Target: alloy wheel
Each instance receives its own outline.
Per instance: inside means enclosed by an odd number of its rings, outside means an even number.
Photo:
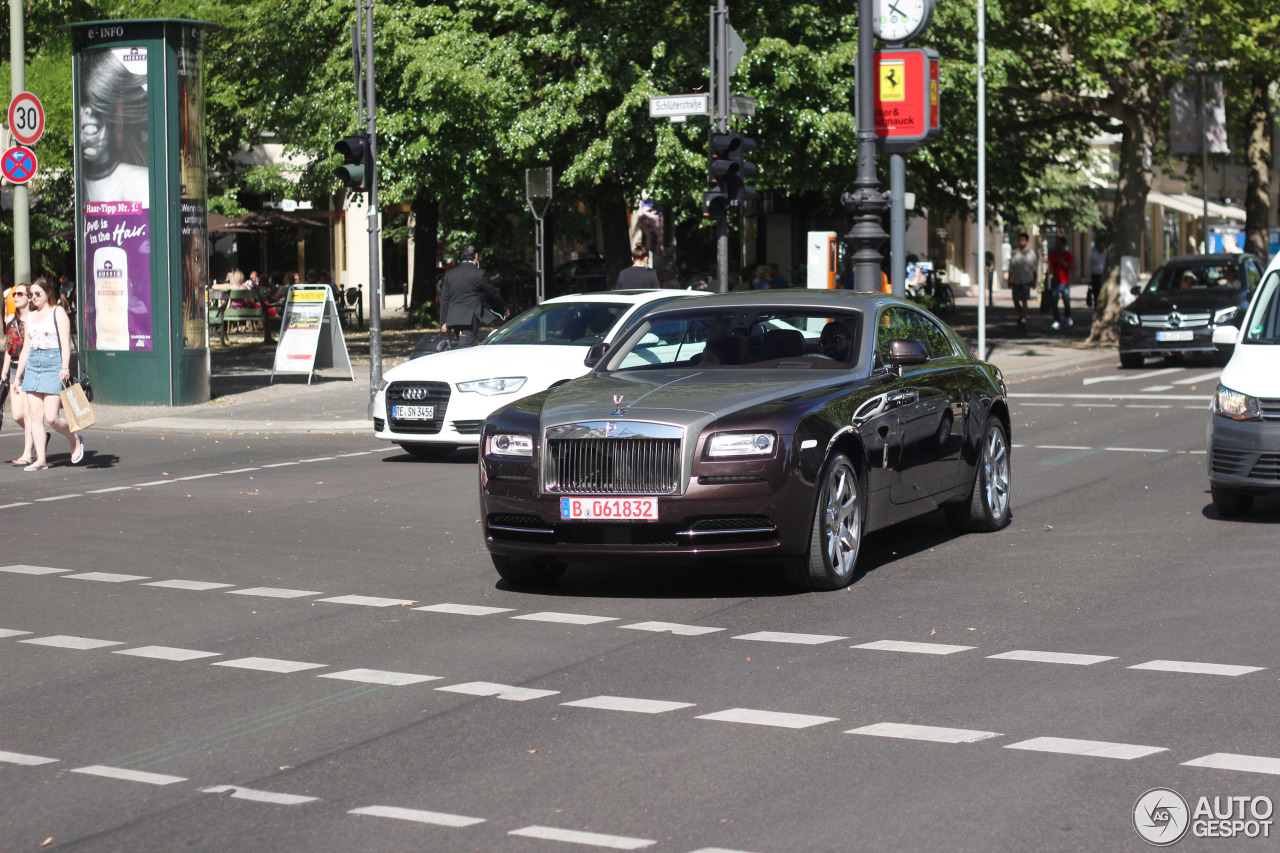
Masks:
[[[846,462],[834,466],[828,474],[826,489],[827,498],[824,513],[824,531],[826,557],[833,571],[842,577],[851,573],[859,551],[861,529],[859,498],[856,472]]]

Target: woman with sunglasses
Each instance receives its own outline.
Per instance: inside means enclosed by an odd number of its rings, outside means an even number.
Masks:
[[[56,304],[58,285],[51,279],[41,275],[30,288],[30,304],[26,321],[26,337],[15,374],[28,398],[26,427],[33,443],[36,458],[22,470],[29,471],[47,470],[45,423],[67,438],[71,446],[71,464],[78,464],[84,457],[84,442],[72,433],[66,420],[60,413],[61,401],[59,395],[64,383],[70,379],[70,321],[66,311]]]
[[[10,464],[24,466],[32,463],[32,439],[25,427],[27,401],[26,396],[15,379],[16,370],[25,338],[25,322],[29,309],[30,282],[23,282],[12,289],[10,296],[13,301],[13,312],[5,318],[5,338],[3,366],[0,370],[0,378],[10,399],[10,412],[14,423],[23,428],[24,436],[23,454],[15,459]]]

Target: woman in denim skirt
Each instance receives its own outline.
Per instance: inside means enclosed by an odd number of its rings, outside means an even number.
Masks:
[[[66,420],[60,413],[61,400],[59,395],[64,383],[70,379],[70,321],[66,311],[56,304],[58,286],[52,279],[42,276],[31,285],[30,307],[26,320],[26,335],[17,370],[17,378],[27,396],[28,405],[26,427],[32,439],[36,459],[24,471],[47,470],[45,424],[66,437],[71,444],[71,464],[78,464],[84,457],[84,442],[72,433]]]

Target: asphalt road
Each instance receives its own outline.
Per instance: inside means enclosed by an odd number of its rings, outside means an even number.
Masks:
[[[252,437],[91,432],[86,466],[71,469],[59,445],[47,473],[0,472],[0,849],[123,851],[539,851],[610,849],[669,851],[1082,851],[1147,849],[1131,823],[1135,800],[1150,788],[1169,786],[1185,796],[1280,796],[1278,564],[1280,501],[1262,502],[1248,520],[1217,519],[1208,496],[1204,437],[1213,365],[1121,372],[1108,365],[1014,384],[1014,523],[998,534],[954,536],[937,514],[868,537],[859,581],[844,592],[795,595],[767,569],[573,566],[558,589],[536,595],[499,584],[479,537],[474,456],[423,464],[363,436]],[[1177,850],[1275,850],[1271,839],[1183,839]],[[16,455],[19,438],[5,430],[0,455]]]

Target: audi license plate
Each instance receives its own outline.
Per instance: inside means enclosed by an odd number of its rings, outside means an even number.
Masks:
[[[397,405],[392,407],[392,417],[399,420],[430,420],[434,419],[434,405]]]
[[[643,498],[565,497],[560,499],[560,512],[562,520],[625,520],[658,521],[658,498]]]
[[[1184,342],[1194,340],[1194,331],[1190,330],[1180,330],[1176,331],[1157,331],[1156,336],[1157,342]]]

